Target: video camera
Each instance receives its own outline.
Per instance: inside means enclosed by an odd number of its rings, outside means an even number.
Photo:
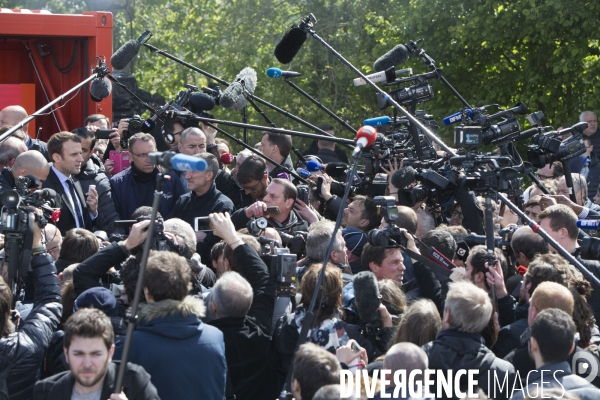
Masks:
[[[123,136],[120,141],[121,147],[127,149],[129,140],[133,135],[142,131],[142,127],[144,120],[138,115],[136,114],[132,117],[125,120],[129,123],[128,128],[129,129],[123,130]]]
[[[541,168],[556,161],[565,161],[573,158],[585,153],[586,149],[583,139],[582,133],[587,127],[587,122],[576,124],[564,130],[541,133],[532,137],[533,144],[528,146],[527,151],[527,157],[534,167]],[[561,141],[558,136],[567,133],[573,133],[573,135]]]
[[[377,196],[373,199],[375,204],[379,207],[380,213],[388,225],[382,229],[373,229],[367,233],[367,237],[368,243],[373,246],[377,246],[387,248],[393,248],[406,247],[408,242],[404,234],[407,230],[397,227],[398,211],[394,197],[388,196]]]
[[[281,238],[282,242],[281,244],[289,250],[289,252],[300,258],[305,256],[307,232],[294,232],[294,235],[283,232],[277,232]],[[249,234],[259,239],[262,237],[261,233],[268,227],[268,223],[266,217],[260,217],[258,218],[251,218],[246,227],[247,227]]]
[[[257,239],[261,246],[261,258],[268,267],[271,278],[275,281],[277,286],[276,291],[278,297],[293,297],[296,293],[296,276],[297,258],[296,254],[291,254],[287,248],[281,247],[280,243],[273,239],[264,237],[258,237]]]
[[[30,192],[30,190],[40,186],[40,180],[32,175],[21,176],[15,180],[16,190],[8,190],[2,194],[1,199],[3,207],[0,221],[1,227],[0,231],[5,237],[6,258],[9,266],[8,273],[9,279],[26,276],[29,265],[32,247],[34,223],[38,223],[41,228],[45,227],[48,221],[58,222],[60,215],[61,199],[53,189],[41,189]],[[30,207],[34,207],[42,210],[42,217],[35,213],[33,217],[29,215],[31,211]]]
[[[161,251],[171,251],[181,255],[185,253],[185,249],[166,236],[164,232],[164,219],[158,216],[154,226],[154,232],[148,234],[152,234],[152,244],[151,249]],[[150,216],[142,216],[144,217],[139,217],[135,220],[117,220],[113,222],[113,228],[124,228],[129,229],[135,223],[146,220],[150,220]],[[132,255],[143,250],[143,244],[131,251]]]

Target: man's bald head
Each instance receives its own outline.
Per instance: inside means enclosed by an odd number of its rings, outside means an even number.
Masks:
[[[15,178],[29,174],[32,174],[38,178],[43,183],[47,178],[49,171],[49,164],[43,155],[38,150],[29,150],[16,157],[12,170],[12,173]]]
[[[6,107],[0,111],[0,126],[9,125],[15,126],[28,116],[27,112],[23,107],[16,105]],[[27,132],[27,124],[23,128],[23,132]]]
[[[389,349],[385,356],[383,369],[389,369],[393,372],[400,370],[406,370],[407,376],[409,375],[412,370],[419,370],[424,371],[428,366],[428,358],[425,352],[418,346],[409,342],[402,342],[396,344]]]
[[[15,160],[18,155],[27,151],[27,147],[23,141],[17,138],[13,137],[8,137],[0,146],[0,167],[7,167],[11,168],[14,164]]]

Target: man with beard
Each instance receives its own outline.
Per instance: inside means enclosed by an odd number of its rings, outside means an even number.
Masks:
[[[110,319],[101,310],[90,308],[84,308],[72,315],[66,323],[64,333],[64,351],[70,370],[53,376],[35,384],[33,399],[71,400],[92,399],[107,399],[116,400],[129,399],[150,400],[159,398],[156,389],[150,381],[150,375],[139,365],[128,363],[123,382],[123,387],[120,394],[114,394],[114,387],[119,366],[118,362],[111,362],[115,347],[113,342],[114,336]]]

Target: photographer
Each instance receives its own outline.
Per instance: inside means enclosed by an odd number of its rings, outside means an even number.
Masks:
[[[9,190],[16,189],[16,179],[24,176],[30,174],[37,178],[40,182],[44,182],[48,176],[50,167],[46,160],[40,152],[34,150],[30,150],[20,154],[16,158],[12,168],[4,168],[0,173],[0,195]]]
[[[290,181],[279,178],[274,178],[267,188],[265,196],[263,201],[258,201],[244,209],[236,211],[232,216],[232,220],[236,229],[242,229],[246,226],[251,217],[260,217],[265,216],[269,225],[281,233],[281,232],[293,235],[297,232],[307,232],[309,223],[303,219],[300,215],[294,208],[297,196],[297,189]],[[266,214],[267,207],[279,207],[279,214]]]
[[[109,141],[106,149],[104,155],[104,164],[107,176],[111,177],[113,175],[114,165],[114,160],[109,160],[110,151],[115,150],[120,152],[127,150],[122,147],[126,145],[124,144],[122,145],[124,139],[126,140],[129,138],[124,138],[126,132],[128,132],[129,126],[129,119],[121,119],[118,124],[118,128],[112,128],[113,132],[109,136]]]
[[[61,315],[61,311],[59,283],[51,256],[46,253],[42,238],[42,231],[37,222],[34,225],[31,266],[35,290],[35,297],[33,307],[27,319],[19,324],[19,314],[11,314],[12,295],[10,287],[0,278],[0,376],[6,379],[0,380],[0,394],[18,400],[31,398],[35,382],[40,379],[41,367],[44,354],[49,344],[53,333],[57,328]],[[32,219],[33,214],[29,214]]]
[[[230,255],[240,267],[239,273],[234,271],[223,273],[212,290],[208,306],[215,319],[209,323],[224,332],[225,352],[229,374],[236,397],[242,399],[269,399],[277,397],[278,389],[274,378],[276,361],[275,354],[271,345],[271,324],[275,303],[275,284],[269,273],[268,268],[253,248],[244,243],[236,231],[228,214],[214,213],[209,216],[215,233],[227,243],[224,252]]]

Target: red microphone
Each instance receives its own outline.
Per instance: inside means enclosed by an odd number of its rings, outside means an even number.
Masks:
[[[233,163],[233,162],[235,159],[235,157],[231,154],[226,152],[226,153],[221,154],[220,159],[222,163],[227,165]]]
[[[371,146],[375,141],[377,137],[377,132],[375,128],[371,126],[366,125],[361,127],[357,132],[356,137],[356,147],[351,155],[354,157],[358,156],[363,149]]]

